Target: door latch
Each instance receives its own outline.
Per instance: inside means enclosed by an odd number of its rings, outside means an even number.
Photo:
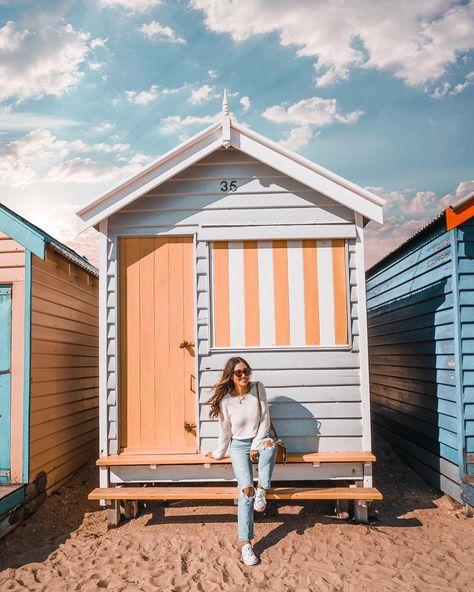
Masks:
[[[191,433],[194,435],[196,435],[196,424],[195,424],[185,421],[184,424],[184,428],[186,432]]]

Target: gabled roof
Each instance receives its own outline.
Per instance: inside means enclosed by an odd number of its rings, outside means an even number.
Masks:
[[[446,209],[446,222],[447,230],[453,229],[474,216],[474,192],[471,193],[453,203],[453,204]]]
[[[45,256],[45,249],[47,244],[51,245],[53,249],[88,272],[97,277],[99,274],[98,269],[94,266],[85,258],[81,256],[72,249],[59,241],[0,202],[0,230],[27,249],[39,257],[44,260]]]
[[[220,148],[234,148],[250,156],[313,189],[369,219],[383,223],[382,209],[385,201],[369,191],[354,184],[273,141],[234,121],[230,116],[225,95],[222,114],[220,120],[165,154],[137,173],[85,206],[77,212],[79,218],[78,229],[80,231],[99,223],[151,190]]]
[[[443,221],[447,231],[451,230],[470,218],[474,217],[474,191],[459,199],[438,214],[407,239],[401,243],[391,251],[389,252],[373,265],[365,271],[367,279],[391,259],[400,254],[404,248],[413,243],[421,237],[431,231],[437,224],[441,226]]]

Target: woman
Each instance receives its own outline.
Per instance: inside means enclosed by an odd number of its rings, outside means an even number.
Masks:
[[[270,418],[265,389],[262,383],[250,382],[251,369],[248,363],[241,357],[232,357],[227,362],[221,378],[214,388],[214,394],[208,402],[211,406],[210,418],[218,417],[220,430],[217,450],[206,454],[215,459],[223,459],[230,442],[230,456],[240,492],[238,502],[238,531],[242,557],[245,565],[255,565],[258,561],[251,544],[253,537],[254,511],[263,512],[266,506],[266,491],[270,485],[277,449],[273,440],[269,438]],[[258,460],[258,480],[257,489],[254,488],[252,462]]]

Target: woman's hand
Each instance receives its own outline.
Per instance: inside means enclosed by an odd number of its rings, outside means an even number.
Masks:
[[[253,462],[257,461],[259,455],[258,450],[251,450],[249,454],[250,456],[250,460]]]

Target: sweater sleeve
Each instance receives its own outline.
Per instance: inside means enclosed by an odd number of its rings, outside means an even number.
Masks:
[[[268,404],[265,387],[260,381],[257,385],[260,402],[260,421],[257,433],[253,440],[251,444],[251,450],[257,450],[262,440],[268,435],[270,428],[270,417]]]
[[[214,459],[218,460],[224,457],[230,442],[231,438],[231,424],[230,417],[228,413],[227,407],[223,401],[221,401],[220,409],[219,414],[219,434],[218,445],[217,449],[212,452],[212,455]]]

